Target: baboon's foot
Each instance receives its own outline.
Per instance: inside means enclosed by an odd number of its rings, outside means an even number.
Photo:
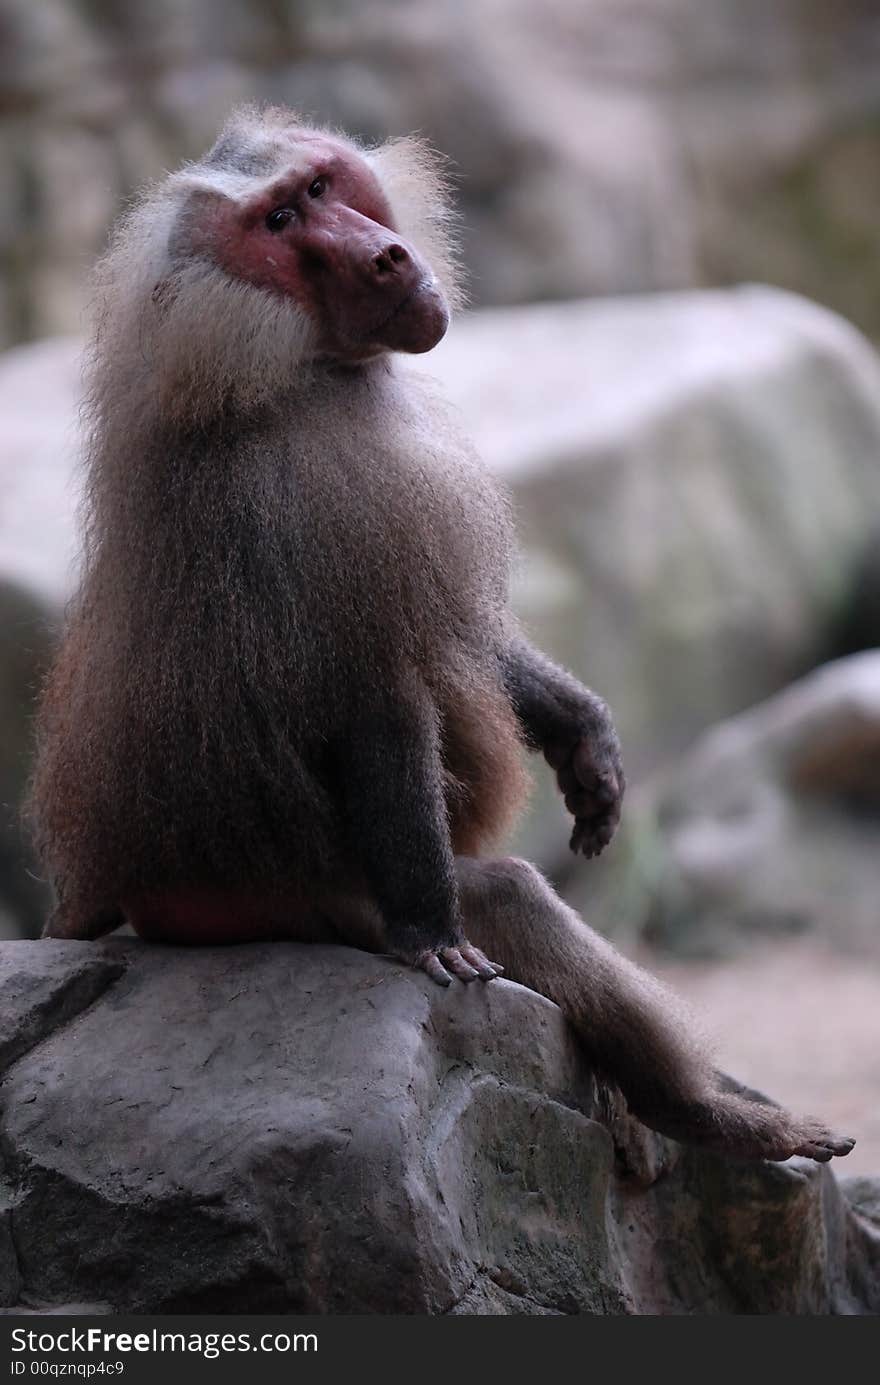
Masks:
[[[728,1093],[713,1093],[703,1101],[682,1104],[673,1110],[639,1115],[645,1123],[682,1143],[709,1149],[735,1159],[781,1161],[797,1155],[823,1162],[848,1155],[855,1145],[854,1138],[837,1135],[815,1119],[794,1117],[783,1109]]]
[[[830,1131],[819,1122],[811,1122],[803,1121],[801,1125],[801,1138],[798,1147],[793,1150],[794,1154],[814,1159],[819,1162],[828,1162],[833,1157],[844,1157],[850,1153],[856,1142],[854,1138],[840,1136]]]

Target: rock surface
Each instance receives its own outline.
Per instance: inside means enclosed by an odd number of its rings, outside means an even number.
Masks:
[[[48,893],[30,853],[18,810],[30,768],[31,727],[37,692],[49,660],[60,609],[70,590],[75,541],[74,516],[77,497],[75,467],[78,451],[77,407],[80,389],[79,341],[63,339],[9,351],[0,358],[0,937],[37,936],[48,908]]]
[[[77,0],[5,0],[3,15],[0,207],[0,342],[76,329],[86,294],[83,271],[102,244],[108,222],[134,187],[206,147],[233,102],[279,100],[371,139],[421,129],[456,161],[467,230],[466,254],[475,293],[483,304],[767,277],[825,299],[877,331],[877,103],[880,20],[870,0],[626,0],[481,0],[481,4],[337,0],[332,6],[271,0],[99,5]]]
[[[632,799],[619,855],[604,866],[593,883],[592,910],[612,932],[623,926],[680,953],[707,956],[738,950],[756,939],[809,933],[844,951],[880,959],[877,894],[880,853],[880,650],[869,650],[825,665],[766,702],[711,729],[674,765]]]
[[[101,944],[11,942],[0,949],[3,1184],[0,1212],[0,1303],[45,1311],[80,1302],[120,1311],[511,1313],[862,1313],[880,1310],[880,1240],[876,1181],[855,1179],[852,1201],[830,1170],[809,1164],[737,1166],[645,1136],[640,1166],[637,1133],[614,1126],[636,1179],[616,1165],[614,1140],[595,1116],[590,1077],[556,1006],[511,982],[444,991],[392,962],[347,949],[290,944],[189,951],[118,939]]]
[[[0,937],[38,936],[50,901],[45,883],[39,878],[17,807],[24,794],[30,763],[31,723],[34,697],[50,658],[50,633],[46,606],[37,597],[0,577]]]
[[[875,351],[848,324],[814,305],[774,289],[747,289],[502,309],[474,314],[458,323],[426,364],[461,408],[485,458],[512,488],[524,551],[516,602],[540,643],[602,693],[614,709],[631,784],[687,748],[704,728],[767,697],[826,657],[855,609],[865,607],[864,557],[876,546],[880,496],[880,367]],[[566,884],[571,868],[564,817],[547,775],[541,775],[534,810],[518,845]]]
[[[0,356],[0,580],[13,580],[49,611],[57,609],[70,593],[75,552],[75,515],[78,498],[77,462],[80,454],[81,342],[78,338],[60,338],[14,349]]]
[[[458,324],[426,363],[461,408],[487,462],[512,485],[526,558],[519,581],[519,606],[544,643],[603,693],[615,711],[631,777],[676,754],[704,727],[765,697],[817,663],[851,595],[858,561],[872,539],[880,508],[880,362],[874,350],[846,323],[812,304],[773,289],[751,288],[480,312]]]

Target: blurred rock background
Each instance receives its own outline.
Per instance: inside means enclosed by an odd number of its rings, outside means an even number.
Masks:
[[[33,702],[72,574],[76,488],[78,356],[91,266],[116,211],[135,187],[204,147],[233,102],[274,99],[373,140],[419,128],[454,160],[473,306],[427,363],[462,408],[490,464],[513,487],[525,547],[516,600],[535,637],[606,696],[618,714],[632,783],[624,831],[603,862],[589,867],[566,856],[564,818],[543,775],[518,847],[539,861],[584,912],[704,1006],[727,1067],[788,1103],[814,1108],[861,1137],[850,1166],[880,1168],[880,652],[880,471],[880,78],[880,11],[872,0],[443,0],[212,0],[0,0],[0,688],[0,934],[36,934],[46,898],[17,826]]]
[[[880,273],[877,266],[880,36],[874,0],[592,0],[442,0],[156,0],[149,5],[113,0],[4,0],[0,16],[0,138],[3,174],[0,259],[6,271],[0,331],[7,342],[78,328],[84,275],[121,200],[138,184],[205,146],[232,102],[255,98],[278,100],[371,138],[421,128],[458,167],[474,301],[482,305],[763,279],[816,296],[871,331],[880,327]]]

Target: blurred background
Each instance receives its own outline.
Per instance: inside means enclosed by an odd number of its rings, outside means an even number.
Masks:
[[[16,821],[27,772],[34,698],[73,575],[78,366],[91,267],[114,216],[134,188],[208,146],[233,103],[268,98],[372,141],[419,129],[454,161],[472,306],[426,363],[462,409],[490,465],[513,489],[523,541],[516,602],[535,638],[610,700],[621,731],[631,785],[622,833],[601,863],[575,862],[548,774],[537,771],[533,806],[518,842],[593,923],[678,985],[716,1036],[719,1062],[739,1077],[860,1137],[847,1171],[880,1169],[880,367],[874,344],[880,334],[880,5],[871,0],[396,0],[0,0],[0,926],[0,937],[36,936],[47,898]]]

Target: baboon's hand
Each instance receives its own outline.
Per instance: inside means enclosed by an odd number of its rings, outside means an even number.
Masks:
[[[625,782],[618,740],[610,721],[598,725],[595,732],[570,742],[557,741],[544,746],[545,757],[554,769],[568,810],[576,820],[570,841],[571,850],[594,858],[609,844],[619,823]]]
[[[448,988],[455,976],[466,983],[478,979],[485,981],[494,980],[505,968],[487,959],[481,950],[466,942],[457,945],[428,950],[417,956],[412,965],[424,971],[438,984]]]

